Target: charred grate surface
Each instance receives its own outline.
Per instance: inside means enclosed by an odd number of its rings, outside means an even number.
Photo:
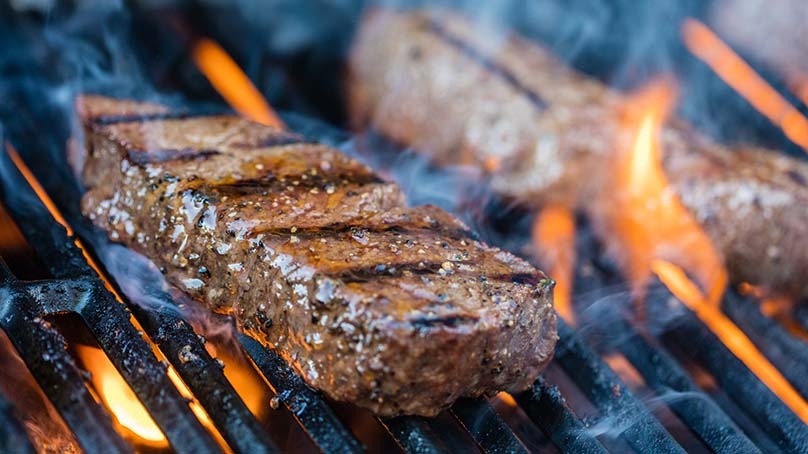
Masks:
[[[779,322],[763,314],[760,309],[760,304],[752,299],[730,291],[723,302],[722,309],[750,338],[753,342],[783,374],[800,394],[804,398],[808,398],[808,349],[804,338],[798,338],[794,336]]]
[[[709,448],[717,452],[741,452],[750,453],[759,452],[758,448],[750,441],[730,418],[688,377],[686,373],[661,346],[654,346],[636,331],[632,325],[619,315],[610,314],[614,317],[601,318],[602,322],[624,335],[616,349],[626,357],[642,376],[646,384],[660,396],[673,391],[686,394],[693,397],[673,400],[667,404],[702,440]]]
[[[535,424],[547,435],[552,439],[554,444],[564,452],[570,452],[592,454],[605,453],[606,449],[593,437],[587,435],[585,426],[569,407],[557,387],[549,385],[544,378],[539,378],[530,389],[515,396],[516,400]]]
[[[474,437],[475,441],[484,452],[495,454],[516,453],[528,453],[526,449],[507,425],[486,400],[482,399],[461,398],[451,409],[453,415],[469,432]]]
[[[104,287],[64,229],[56,223],[11,164],[3,156],[3,199],[39,256],[49,258],[48,268],[59,280],[33,284],[19,283],[26,288],[22,297],[36,310],[20,325],[28,330],[40,312],[72,311],[81,315],[104,349],[146,405],[173,445],[198,452],[219,452],[209,433],[195,418],[165,376],[165,367],[158,362],[129,320],[130,309],[147,333],[160,347],[199,400],[229,445],[241,451],[270,452],[277,449],[238,397],[187,322],[171,310],[157,312],[119,303]],[[560,340],[556,361],[604,417],[616,417],[628,427],[619,438],[638,451],[681,452],[681,447],[653,415],[588,345],[601,346],[596,338],[560,323]],[[308,387],[277,354],[264,348],[258,341],[243,335],[238,340],[309,438],[324,452],[361,452],[365,449],[319,393]],[[725,348],[711,371],[754,422],[754,427],[773,439],[766,442],[752,437],[757,445],[798,451],[806,446],[805,428],[783,404],[766,389],[715,337],[704,342],[711,350]],[[522,410],[562,451],[601,452],[604,448],[551,385],[540,380],[529,391],[516,396]],[[678,363],[656,344],[647,340],[633,322],[615,316],[621,331],[631,335],[621,345],[611,346],[628,358],[658,394],[667,389],[701,392]],[[670,406],[708,446],[718,452],[752,452],[756,449],[738,427],[748,428],[743,424],[734,425],[708,395],[704,393],[704,405],[683,404]],[[526,448],[504,420],[483,400],[466,399],[453,406],[451,414],[468,432],[468,436],[485,452],[526,452]],[[430,420],[418,418],[393,418],[379,421],[402,449],[411,452],[447,452],[444,435],[436,432]],[[68,182],[54,168],[43,163],[37,174],[48,186],[49,192],[62,198],[56,201],[60,207],[70,207],[77,194],[61,193],[57,190]],[[83,446],[115,446],[114,441],[104,445],[94,439],[110,416],[96,403],[101,425],[82,423],[75,416],[70,429],[88,431],[78,438]],[[147,384],[112,358],[123,351],[135,356],[134,364],[147,366]],[[72,226],[83,232],[91,232],[77,210],[62,210]],[[179,353],[188,346],[200,359],[200,363],[178,361]],[[686,328],[700,332],[707,329],[693,316],[683,322]],[[81,371],[76,370],[71,383],[58,385],[85,389]],[[148,395],[157,382],[165,385],[169,395]],[[153,295],[170,307],[171,299],[168,295]],[[63,345],[58,333],[51,330],[55,345]],[[663,340],[678,343],[671,330]],[[60,412],[78,410],[56,405]],[[122,453],[131,449],[120,440]],[[690,341],[691,331],[679,336]],[[773,407],[774,415],[760,416]],[[698,361],[714,361],[710,355]],[[786,427],[775,430],[780,421]],[[786,441],[774,440],[782,435]]]
[[[651,450],[658,453],[684,453],[682,449],[664,428],[633,395],[619,378],[595,353],[584,346],[583,342],[568,324],[560,320],[558,326],[560,339],[555,356],[556,360],[596,407],[604,414],[612,414],[627,426],[622,436],[636,451]]]
[[[36,309],[38,305],[28,294],[25,287],[16,282],[4,264],[0,263],[0,274],[4,283],[0,290],[4,293],[0,315],[0,325],[7,335],[23,359],[45,394],[62,416],[67,425],[75,435],[78,442],[86,451],[103,450],[112,453],[124,453],[131,452],[131,448],[115,431],[110,414],[93,397],[84,385],[84,375],[67,352],[65,339],[44,320]],[[69,289],[62,288],[62,292],[68,295]]]
[[[695,314],[686,308],[681,315],[681,322],[673,325],[661,335],[664,344],[673,346],[681,351],[687,351],[699,365],[709,372],[715,379],[720,387],[745,414],[760,427],[770,443],[787,452],[804,452],[808,444],[808,427],[725,346],[710,330],[700,322]],[[658,284],[655,291],[674,298],[664,287]],[[691,348],[694,344],[711,346],[708,348]],[[755,440],[758,445],[762,443]]]
[[[660,396],[673,391],[686,394],[691,397],[674,400],[666,404],[714,452],[760,452],[754,444],[716,403],[694,383],[687,373],[663,347],[641,333],[643,327],[628,320],[622,309],[631,303],[627,300],[621,305],[609,300],[583,312],[585,323],[592,328],[586,335],[589,345],[597,345],[600,354],[615,351],[623,355],[641,375],[647,386]],[[603,270],[594,265],[588,273],[582,273],[579,266],[575,276],[575,294],[584,294],[619,284],[617,270]],[[576,245],[578,257],[584,257],[600,247],[592,239],[582,235]],[[610,333],[620,333],[617,339],[610,339]],[[648,297],[659,301],[659,295],[648,295]]]
[[[325,450],[332,453],[357,453],[364,452],[364,448],[359,442],[342,423],[333,411],[317,392],[304,383],[302,378],[296,374],[282,358],[270,350],[264,348],[259,342],[244,334],[239,334],[239,341],[246,349],[249,356],[274,389],[278,397],[285,407],[293,414],[295,418],[315,444]]]
[[[388,432],[395,440],[400,449],[406,452],[414,454],[443,453],[449,453],[449,450],[435,432],[431,426],[429,421],[423,418],[417,417],[398,417],[396,418],[386,418],[381,420],[382,424]]]

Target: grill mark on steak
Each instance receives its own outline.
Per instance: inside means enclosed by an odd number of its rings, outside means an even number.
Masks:
[[[786,173],[789,179],[800,186],[804,187],[808,186],[808,182],[804,176],[797,172],[793,170],[788,170]]]
[[[280,236],[287,236],[293,233],[297,238],[302,240],[338,237],[347,235],[356,236],[362,236],[366,234],[387,233],[393,233],[399,236],[405,237],[418,232],[430,231],[444,235],[448,239],[456,241],[465,240],[478,240],[479,236],[475,232],[461,228],[450,228],[438,226],[414,225],[408,220],[402,220],[401,223],[366,225],[358,225],[352,222],[337,222],[320,226],[296,228],[292,233],[289,228],[275,228],[269,227],[265,228],[257,227],[252,232]],[[402,223],[407,221],[408,225]]]
[[[315,144],[300,136],[291,134],[282,134],[272,134],[266,137],[260,139],[254,143],[245,141],[233,142],[230,146],[241,149],[250,149],[258,147],[264,147],[268,148],[291,145],[306,144]]]
[[[418,329],[427,330],[438,327],[455,328],[461,325],[468,324],[472,324],[478,321],[479,317],[453,315],[451,316],[438,316],[434,317],[426,316],[409,320],[409,323],[414,327]]]
[[[100,115],[89,119],[90,124],[98,126],[105,126],[126,123],[140,123],[153,122],[165,120],[176,120],[187,119],[197,117],[203,117],[224,115],[227,113],[221,112],[197,113],[193,113],[185,111],[172,111],[165,112],[142,114],[110,115]]]
[[[521,93],[540,111],[547,109],[548,105],[546,101],[536,92],[525,85],[513,73],[460,38],[454,35],[439,23],[431,19],[427,19],[427,29],[445,43],[460,51],[464,55],[503,80],[516,90]]]
[[[274,192],[287,191],[290,187],[295,189],[311,191],[313,189],[328,191],[331,184],[334,190],[352,184],[362,187],[375,184],[386,184],[386,182],[373,174],[360,174],[316,175],[303,174],[293,175],[286,175],[280,178],[270,173],[260,177],[213,184],[206,188],[227,197],[239,197],[257,194],[268,194]]]
[[[489,274],[482,275],[455,269],[441,273],[443,263],[421,261],[417,262],[398,263],[392,266],[378,265],[367,267],[359,267],[343,270],[330,277],[339,279],[346,283],[360,283],[389,278],[395,278],[409,274],[420,276],[436,275],[441,276],[449,274],[477,279],[481,281],[502,282],[526,285],[537,285],[541,279],[526,273],[506,273],[489,275]],[[454,266],[465,262],[450,262]]]
[[[437,274],[441,267],[441,263],[420,261],[422,262],[410,262],[388,267],[384,265],[378,265],[367,267],[357,267],[344,270],[332,276],[341,280],[346,283],[359,283],[368,282],[379,279],[399,277],[408,273],[414,275],[424,276]]]
[[[129,160],[135,164],[140,165],[163,163],[174,161],[206,160],[214,156],[221,155],[220,151],[212,149],[201,149],[186,148],[184,149],[154,149],[150,150],[130,149],[127,153]]]

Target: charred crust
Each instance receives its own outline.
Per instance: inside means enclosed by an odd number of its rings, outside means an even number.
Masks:
[[[443,263],[419,261],[395,264],[389,266],[381,264],[346,269],[331,277],[346,283],[362,283],[387,278],[394,278],[408,275],[427,276],[432,275],[442,277],[446,275],[467,276],[471,279],[479,279],[462,271],[454,271],[446,272],[443,268]],[[552,288],[556,283],[550,279],[541,279],[538,274],[524,273],[505,273],[484,276],[484,281],[490,282],[511,283],[525,285],[539,285],[545,288]],[[446,294],[439,294],[437,298],[441,299]]]
[[[455,328],[459,326],[473,324],[479,321],[478,317],[463,315],[454,315],[450,316],[423,316],[411,319],[409,322],[413,327],[419,330],[427,330],[439,328]]]
[[[362,186],[377,184],[386,184],[383,180],[372,174],[350,174],[327,176],[319,175],[315,176],[307,175],[303,178],[304,174],[296,175],[287,175],[279,178],[270,173],[261,177],[245,179],[234,181],[217,183],[209,186],[210,190],[229,197],[256,194],[267,194],[271,192],[287,192],[290,186],[297,189],[306,190],[316,189],[326,191],[329,187],[344,186],[350,184]]]
[[[491,73],[504,81],[514,89],[524,95],[534,106],[537,110],[542,111],[548,108],[547,102],[543,100],[539,94],[525,85],[510,71],[492,59],[481,52],[463,39],[454,35],[442,25],[432,19],[426,19],[425,29],[435,35],[442,41],[456,49],[464,55],[478,64]]]
[[[130,148],[127,151],[127,156],[130,161],[135,164],[141,166],[148,164],[154,164],[165,163],[173,161],[205,160],[221,154],[218,150],[208,149],[197,150],[192,148],[176,149],[166,149],[144,150]]]
[[[808,182],[805,177],[801,173],[797,172],[791,169],[786,172],[787,177],[792,181],[797,184],[803,187],[808,186]]]
[[[315,144],[314,142],[308,141],[299,135],[291,134],[277,133],[261,138],[254,142],[246,141],[238,141],[231,144],[233,148],[243,149],[264,148],[268,148],[292,145],[307,144]]]
[[[104,126],[125,123],[142,123],[166,120],[191,119],[192,118],[222,115],[222,112],[198,114],[194,114],[186,111],[173,111],[171,112],[164,112],[144,114],[108,115],[100,115],[92,117],[87,120],[89,125],[94,126]]]
[[[399,277],[406,274],[419,275],[432,275],[437,274],[441,268],[441,263],[423,261],[398,264],[393,266],[377,265],[373,265],[365,267],[357,267],[344,270],[332,277],[346,283],[357,283],[370,282],[381,278],[392,277]]]
[[[292,233],[301,240],[312,239],[341,237],[347,235],[354,237],[360,237],[368,234],[389,233],[402,237],[410,236],[418,232],[431,231],[440,234],[449,239],[456,241],[477,239],[476,233],[462,228],[452,228],[429,225],[407,224],[394,223],[364,224],[357,225],[351,222],[338,222],[320,226],[299,228],[295,227],[295,232],[290,232],[290,228],[266,228],[256,227],[253,233],[262,233],[270,235],[286,236]]]
[[[495,276],[494,278],[501,281],[506,281],[518,284],[527,285],[536,285],[541,283],[542,279],[539,278],[537,274],[533,273],[514,273],[510,274],[507,274]]]

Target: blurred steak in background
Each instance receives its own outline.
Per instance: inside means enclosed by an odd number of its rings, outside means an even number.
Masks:
[[[370,126],[398,142],[425,152],[440,165],[472,164],[487,172],[493,192],[535,208],[557,202],[586,212],[598,220],[606,210],[618,209],[616,203],[623,195],[612,179],[633,131],[624,127],[631,100],[593,79],[573,71],[541,47],[514,36],[476,25],[454,14],[430,12],[405,13],[379,10],[366,16],[351,54],[348,84],[348,103],[356,129]],[[808,210],[795,208],[808,205],[808,164],[771,150],[747,148],[735,151],[712,142],[683,121],[674,118],[661,131],[662,164],[671,188],[721,252],[734,282],[758,285],[773,293],[799,298],[808,297],[808,253],[793,246],[808,235]]]

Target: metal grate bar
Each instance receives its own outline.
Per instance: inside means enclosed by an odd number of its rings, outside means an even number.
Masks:
[[[0,265],[1,272],[7,279],[4,287],[0,288],[3,295],[2,305],[0,309],[0,324],[15,347],[45,394],[60,413],[68,427],[74,432],[77,441],[88,452],[102,449],[106,452],[117,453],[132,452],[131,448],[115,431],[110,415],[93,397],[85,385],[84,377],[66,350],[66,344],[62,336],[37,314],[32,309],[35,305],[24,291],[17,288],[8,278],[10,274],[4,265]]]
[[[504,421],[485,399],[479,398],[474,399],[468,398],[461,398],[452,407],[450,412],[471,435],[480,448],[485,452],[490,454],[509,453],[528,453],[526,449]]]
[[[562,452],[574,452],[590,454],[605,453],[605,449],[596,438],[588,434],[586,428],[567,404],[559,389],[548,384],[544,377],[540,377],[528,390],[513,396],[528,416],[553,442]]]
[[[585,426],[569,407],[557,387],[548,385],[544,378],[540,377],[529,389],[515,396],[520,406],[530,418],[553,442],[561,451],[590,454],[605,453],[605,448],[592,436],[588,432]]]
[[[394,418],[379,418],[380,422],[394,439],[400,448],[407,453],[416,454],[443,453],[450,452],[443,442],[433,430],[428,421],[424,418],[416,417],[403,416]]]
[[[185,399],[174,386],[166,373],[166,367],[157,360],[149,346],[129,320],[130,315],[124,305],[115,299],[83,258],[82,253],[68,237],[64,228],[58,224],[4,153],[2,165],[6,172],[2,180],[4,201],[12,216],[21,228],[29,243],[39,256],[50,258],[46,262],[52,275],[61,278],[77,278],[83,275],[79,282],[89,286],[83,296],[73,301],[75,312],[82,316],[87,326],[109,358],[136,394],[175,449],[186,449],[201,453],[221,452],[211,435],[196,418]]]
[[[690,355],[715,378],[719,385],[745,413],[757,423],[780,448],[790,452],[802,452],[808,444],[808,427],[737,358],[715,335],[705,327],[691,311],[683,307],[681,319],[661,335],[664,342],[675,345]],[[693,348],[693,345],[709,345],[709,348]]]
[[[599,324],[594,326],[601,328],[608,327],[608,331],[620,333],[617,348],[641,374],[646,384],[660,396],[672,390],[690,395],[691,397],[667,401],[666,405],[670,408],[714,451],[720,453],[751,453],[760,452],[751,441],[710,397],[705,394],[667,352],[660,346],[652,345],[633,328],[622,316],[615,305],[604,305],[605,314],[599,310]],[[591,345],[603,345],[609,342],[591,341]]]
[[[586,319],[585,323],[593,329],[587,330],[587,340],[590,345],[600,346],[599,350],[615,349],[625,356],[642,376],[646,384],[660,396],[672,390],[699,397],[673,400],[665,404],[700,437],[705,444],[716,452],[758,452],[757,447],[714,401],[695,384],[684,369],[657,343],[652,344],[636,330],[623,313],[625,305],[607,301],[581,313]],[[593,262],[589,273],[583,273],[580,265],[576,271],[575,284],[577,294],[597,293],[601,289],[622,285],[619,271],[607,263]],[[602,248],[590,230],[587,235],[578,235],[577,252],[580,257],[590,257],[593,251],[598,251]],[[665,298],[653,300],[659,303]],[[668,311],[660,306],[659,311]],[[649,293],[648,298],[657,296]]]
[[[286,362],[274,352],[263,347],[259,342],[244,334],[239,333],[238,338],[245,350],[272,387],[280,400],[293,415],[297,421],[316,445],[326,453],[359,453],[365,450],[361,444],[343,424],[317,391],[306,385],[302,378],[296,374]]]
[[[190,325],[176,313],[168,294],[153,295],[165,303],[158,309],[144,309],[134,304],[130,305],[132,311],[155,343],[166,356],[206,411],[217,428],[229,445],[239,452],[259,453],[278,452],[279,450],[224,375],[221,364],[212,358]]]
[[[220,366],[208,353],[190,326],[176,313],[171,310],[173,302],[168,294],[157,294],[152,296],[164,302],[164,310],[159,311],[145,310],[134,304],[128,306],[153,341],[157,344],[211,418],[219,431],[230,446],[245,452],[276,452],[277,448],[268,435],[240,398],[224,375]],[[75,259],[77,248],[66,247],[58,256],[49,255],[48,263],[55,274],[71,277],[78,276],[95,276],[94,272],[83,259]],[[42,225],[41,218],[50,219],[48,213],[44,212],[25,220],[40,223],[34,233],[54,241],[42,240],[54,249],[60,244],[70,244],[65,235],[60,241],[58,235],[44,235],[49,230],[61,230],[61,226],[51,222],[49,226]],[[74,218],[69,210],[62,210],[73,227],[84,227],[85,220]],[[62,258],[64,263],[52,264]],[[84,311],[78,311],[84,316]],[[193,361],[186,360],[193,357]]]
[[[614,372],[600,360],[596,354],[585,346],[574,332],[563,320],[559,320],[558,329],[560,338],[556,351],[556,360],[584,393],[603,414],[613,416],[628,425],[622,435],[631,446],[639,451],[650,450],[659,453],[682,453],[682,449],[663,427],[633,395]]]
[[[808,344],[805,339],[798,338],[785,329],[781,323],[761,313],[759,302],[730,291],[724,299],[722,309],[744,332],[789,381],[804,398],[808,398]]]

